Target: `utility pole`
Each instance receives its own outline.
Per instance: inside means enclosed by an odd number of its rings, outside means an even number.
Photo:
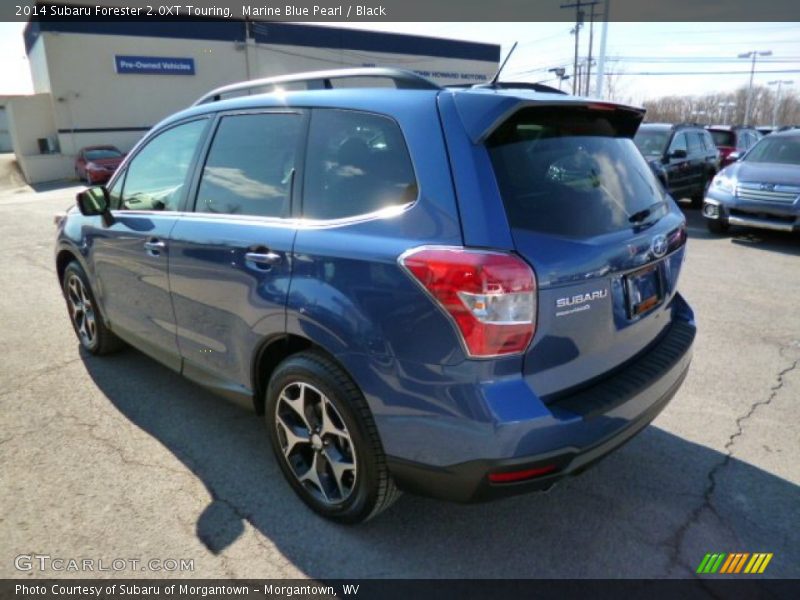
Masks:
[[[575,96],[580,90],[577,86],[577,81],[579,45],[579,33],[584,21],[584,11],[581,9],[589,4],[589,3],[578,0],[574,3],[570,4],[564,4],[560,5],[561,9],[575,8],[575,28],[571,31],[575,36],[575,42],[573,68],[573,81],[572,92]]]
[[[775,101],[773,109],[772,124],[772,128],[777,128],[777,119],[780,105],[781,101],[781,90],[783,84],[790,85],[794,83],[794,80],[776,80],[768,82],[768,86],[777,85],[777,92]]]
[[[593,46],[593,28],[595,17],[595,7],[598,2],[592,2],[590,5],[590,17],[589,24],[590,22],[589,41],[588,58],[587,62],[585,90],[584,95],[588,96],[590,92],[591,71]]]
[[[750,76],[747,96],[745,113],[743,125],[750,125],[750,115],[752,103],[752,91],[755,68],[757,56],[772,56],[772,50],[760,51],[754,50],[749,52],[739,54],[737,58],[752,58]]]
[[[604,6],[603,23],[600,46],[596,79],[595,95],[599,98],[603,98],[604,88],[605,66],[605,61],[607,40],[610,5],[611,0],[604,0]]]

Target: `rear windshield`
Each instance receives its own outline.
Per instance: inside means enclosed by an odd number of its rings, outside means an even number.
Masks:
[[[669,130],[664,130],[640,129],[636,134],[634,138],[634,142],[644,156],[656,156],[660,157],[666,149],[669,138]]]
[[[119,158],[123,155],[119,150],[112,148],[99,148],[95,149],[87,150],[86,149],[85,154],[87,160],[97,160],[106,159]]]
[[[736,146],[735,134],[731,131],[717,130],[709,130],[716,146]]]
[[[588,237],[621,230],[653,221],[666,212],[665,194],[646,162],[630,138],[623,135],[615,124],[614,111],[600,111],[583,108],[547,107],[521,110],[492,135],[487,144],[511,227],[571,237]]]
[[[800,136],[796,137],[787,137],[778,136],[764,138],[755,145],[752,148],[745,156],[744,161],[750,162],[777,163],[795,165],[800,165]]]

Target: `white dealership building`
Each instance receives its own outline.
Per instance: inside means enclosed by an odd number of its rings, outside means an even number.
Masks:
[[[347,67],[390,66],[413,70],[441,84],[479,83],[488,80],[498,67],[500,47],[496,45],[427,37],[289,23],[229,19],[197,21],[35,21],[28,22],[24,35],[35,94],[10,98],[5,102],[9,135],[22,172],[30,184],[73,176],[74,155],[80,148],[91,145],[112,144],[127,152],[158,120],[189,105],[208,90],[231,82],[297,72]]]

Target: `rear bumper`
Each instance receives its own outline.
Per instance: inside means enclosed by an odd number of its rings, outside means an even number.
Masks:
[[[563,439],[563,445],[553,445],[552,450],[504,459],[472,460],[444,467],[427,465],[404,459],[388,457],[389,467],[398,485],[410,492],[458,502],[482,501],[549,488],[562,478],[578,474],[628,441],[645,427],[661,412],[678,390],[688,372],[696,329],[692,322],[675,321],[653,346],[618,372],[586,388],[547,405],[556,414],[569,415],[573,418],[551,419],[545,428],[532,426],[533,434],[549,440]],[[492,483],[488,474],[523,471],[529,469],[549,469],[546,474],[528,480],[510,483]],[[583,441],[582,445],[569,443],[571,438]],[[525,446],[524,434],[519,445]],[[580,437],[573,437],[579,427]]]

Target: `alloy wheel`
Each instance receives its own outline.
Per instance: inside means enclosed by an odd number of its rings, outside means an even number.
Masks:
[[[81,279],[77,275],[71,274],[68,280],[67,287],[67,300],[70,311],[70,316],[82,342],[87,348],[91,348],[95,342],[97,334],[97,325],[94,307],[91,300]]]
[[[291,382],[283,388],[275,405],[275,424],[284,459],[299,483],[320,502],[330,506],[340,504],[349,498],[355,488],[357,468],[353,442],[343,419],[331,400],[317,388],[307,382]]]

